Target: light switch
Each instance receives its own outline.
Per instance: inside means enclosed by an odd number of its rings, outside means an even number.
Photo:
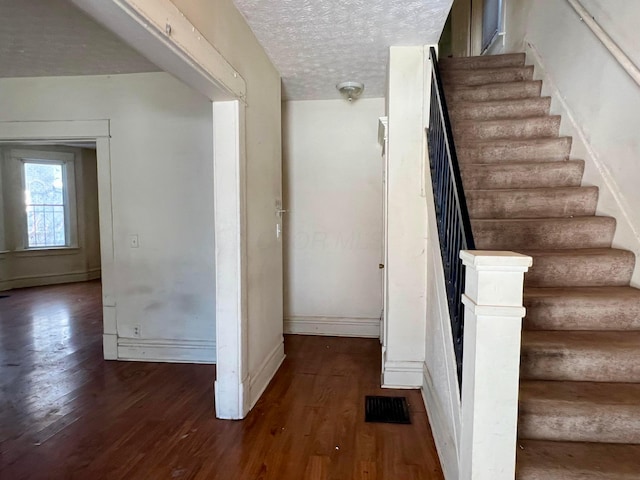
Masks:
[[[130,242],[130,247],[133,248],[139,248],[139,241],[138,236],[137,234],[133,234],[129,236]]]

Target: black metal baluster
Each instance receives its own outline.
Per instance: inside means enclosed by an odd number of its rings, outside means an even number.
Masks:
[[[446,287],[458,374],[460,384],[462,377],[462,361],[464,325],[464,310],[461,299],[464,289],[464,270],[459,255],[461,250],[474,250],[475,246],[454,143],[451,125],[443,90],[435,49],[431,47],[430,54],[432,65],[432,82],[430,100],[430,125],[427,134],[431,175],[432,179],[440,246],[445,275]]]

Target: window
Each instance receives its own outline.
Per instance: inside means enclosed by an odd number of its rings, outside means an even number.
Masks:
[[[13,243],[15,250],[73,248],[77,247],[77,223],[75,191],[75,154],[68,151],[32,149],[14,149],[9,152],[10,162],[6,171],[10,180],[11,211],[16,215],[15,232]]]
[[[66,188],[64,177],[65,164],[58,162],[46,162],[37,161],[24,161],[23,167],[25,203],[27,219],[27,248],[60,247],[68,245],[67,232],[67,203],[65,199]]]

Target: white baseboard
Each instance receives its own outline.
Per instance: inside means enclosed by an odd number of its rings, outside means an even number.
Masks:
[[[249,383],[249,394],[250,408],[253,408],[265,390],[283,362],[285,358],[284,347],[284,343],[282,340],[268,355],[256,373],[251,376]]]
[[[390,361],[386,360],[383,362],[382,383],[382,388],[397,389],[417,389],[421,388],[423,381],[423,362],[419,361]]]
[[[101,271],[99,268],[81,272],[60,273],[24,276],[8,279],[0,284],[0,289],[5,290],[60,284],[82,282],[101,278]]]
[[[589,142],[589,137],[578,122],[575,114],[564,98],[553,78],[549,74],[542,57],[534,44],[525,41],[526,47],[527,61],[535,66],[535,79],[543,79],[543,94],[552,97],[552,113],[562,115],[561,134],[572,137],[571,158],[581,159],[585,160],[585,170],[583,180],[583,185],[593,185],[599,187],[599,195],[597,209],[597,215],[607,215],[615,218],[617,223],[615,235],[613,241],[613,247],[630,250],[635,254],[636,258],[640,258],[640,226],[633,219],[634,207],[628,202],[606,164],[606,159],[601,159]],[[640,287],[640,263],[637,263],[631,282],[631,286]]]
[[[298,316],[294,317],[285,318],[284,323],[284,334],[331,336],[355,337],[366,338],[380,338],[380,318],[331,317]]]
[[[211,341],[179,340],[158,340],[117,338],[117,360],[156,362],[183,363],[191,363],[212,364],[216,363],[216,347],[215,342]]]
[[[441,404],[433,393],[435,389],[427,368],[425,363],[423,370],[423,382],[421,391],[435,443],[437,452],[439,457],[445,480],[458,480],[459,476],[458,447],[454,437],[448,424]]]
[[[102,272],[101,267],[96,267],[98,268],[91,268],[87,273],[87,279],[88,281],[92,280],[96,280],[101,278]]]

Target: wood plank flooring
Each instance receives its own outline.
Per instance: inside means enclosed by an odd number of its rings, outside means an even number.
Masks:
[[[421,397],[418,391],[379,390],[380,345],[376,340],[339,338],[288,336],[285,342],[287,359],[262,399],[243,422],[219,421],[214,416],[213,393],[215,366],[102,361],[100,282],[9,291],[10,298],[0,299],[0,480],[47,479],[220,480],[410,480],[443,478]],[[413,425],[364,424],[364,396],[371,394],[406,394],[412,411]]]

